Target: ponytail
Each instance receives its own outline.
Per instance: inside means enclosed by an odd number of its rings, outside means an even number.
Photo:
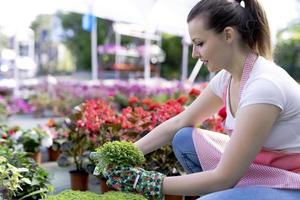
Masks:
[[[252,48],[257,51],[258,54],[266,58],[271,60],[272,58],[271,41],[270,30],[268,20],[266,14],[264,10],[257,0],[243,0],[245,3],[245,9],[249,11],[252,15],[255,22],[255,28],[253,28],[253,33],[252,35],[253,39],[253,43],[254,41]]]
[[[268,59],[272,60],[271,42],[270,31],[268,21],[264,10],[257,0],[202,0],[193,7],[188,16],[187,22],[189,22],[198,16],[205,16],[206,21],[206,25],[208,29],[212,29],[218,33],[221,33],[225,27],[229,26],[233,26],[237,29],[240,34],[242,39],[253,51],[262,56]]]

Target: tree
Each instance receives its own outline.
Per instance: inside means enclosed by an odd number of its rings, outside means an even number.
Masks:
[[[40,15],[36,17],[35,21],[32,22],[31,27],[34,30],[35,34],[34,33],[35,40],[35,46],[37,58],[37,63],[39,67],[39,73],[43,73],[47,74],[50,73],[54,73],[57,63],[57,49],[56,45],[54,41],[52,41],[53,29],[52,24],[54,17],[55,16],[49,15]]]
[[[277,63],[285,69],[294,79],[299,80],[300,80],[300,21],[298,22],[293,24],[288,27],[287,28],[280,31],[277,36],[278,40],[278,42],[275,48],[274,55],[274,59],[276,63]]]
[[[70,50],[76,59],[76,63],[77,69],[82,70],[91,70],[91,33],[87,32],[82,29],[82,14],[75,13],[71,13],[67,14],[59,13],[58,16],[61,20],[63,29],[63,41]],[[97,18],[97,44],[103,44],[106,34],[108,28],[112,23],[109,21]]]

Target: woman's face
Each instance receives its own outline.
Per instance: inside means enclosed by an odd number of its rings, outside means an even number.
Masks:
[[[188,25],[189,29],[189,33],[193,44],[193,49],[192,56],[193,58],[202,60],[207,67],[210,72],[216,72],[226,67],[227,66],[230,54],[230,49],[226,41],[225,34],[221,33],[217,33],[213,30],[209,30],[206,28],[204,20],[200,17],[197,17],[190,21]]]

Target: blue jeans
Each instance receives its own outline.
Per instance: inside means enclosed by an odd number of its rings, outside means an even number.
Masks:
[[[197,200],[300,200],[300,190],[295,190],[277,189],[264,187],[254,186],[245,187],[233,188],[229,189],[208,194],[201,197]],[[187,173],[192,173],[199,172],[203,171],[197,156],[194,145],[192,137],[193,127],[186,127],[179,130],[175,135],[172,142],[172,145],[175,156]]]

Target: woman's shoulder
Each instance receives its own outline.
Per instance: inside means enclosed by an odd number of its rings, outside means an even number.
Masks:
[[[229,80],[230,76],[231,76],[229,72],[224,69],[222,70],[221,70],[218,72],[217,73],[212,79],[211,81],[221,81],[223,84],[225,80]]]
[[[211,80],[210,79],[209,86],[214,93],[218,96],[222,98],[223,97],[223,93],[225,88],[229,82],[230,74],[230,73],[223,69],[224,70],[219,71]]]
[[[253,70],[250,75],[249,79],[249,83],[253,82],[251,81],[256,81],[262,79],[270,81],[274,83],[293,82],[294,82],[293,78],[281,67],[274,62],[266,59],[263,57],[259,56],[257,60],[254,65]]]

